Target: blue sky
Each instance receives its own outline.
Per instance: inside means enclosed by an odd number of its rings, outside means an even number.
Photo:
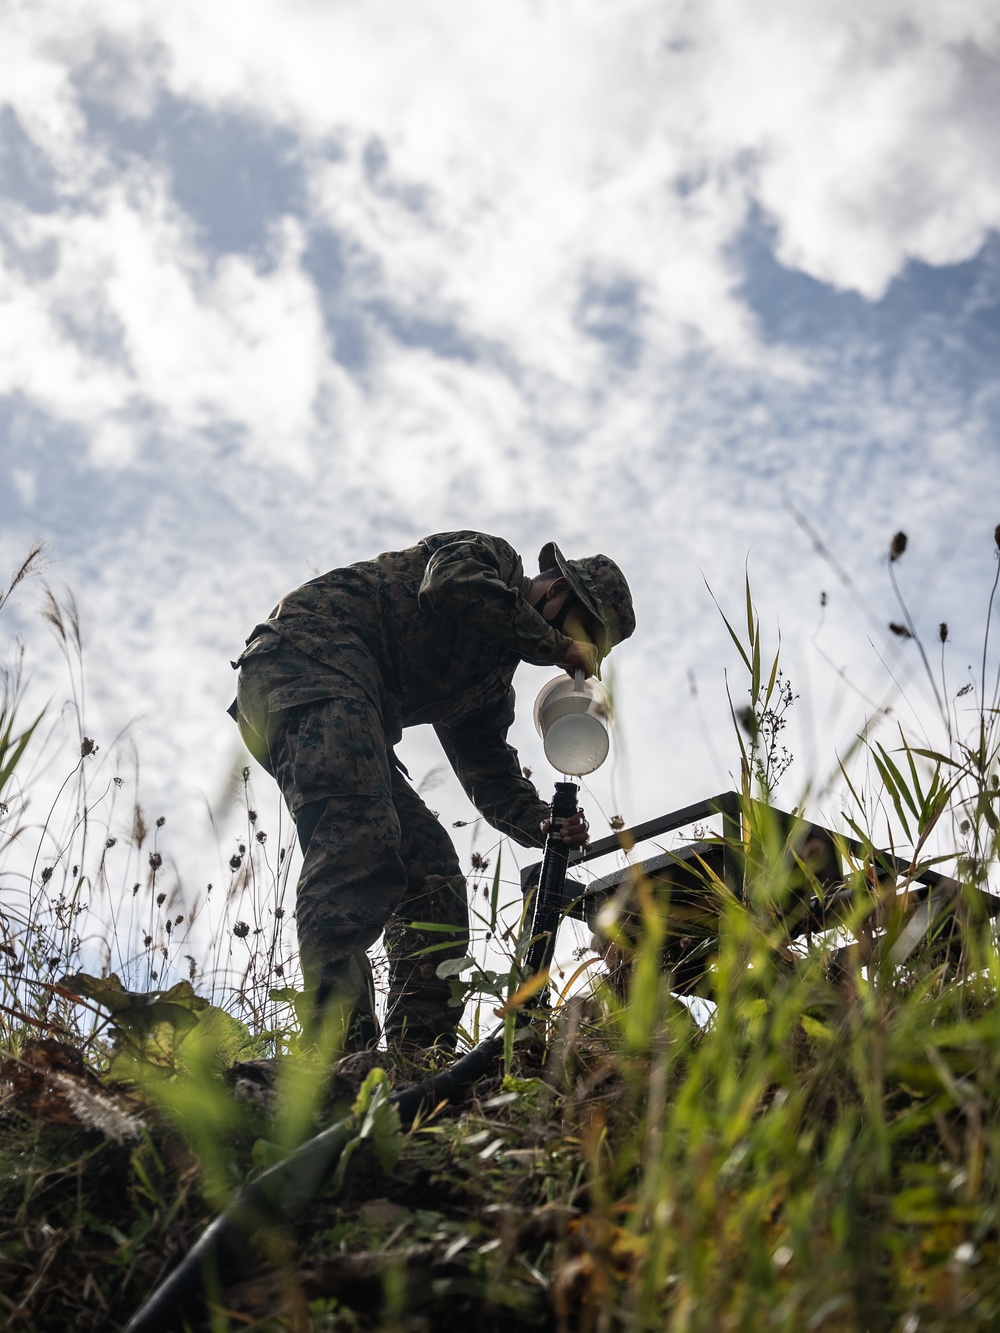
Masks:
[[[632,578],[640,629],[616,657],[623,753],[594,780],[594,803],[636,821],[728,786],[735,759],[724,677],[745,688],[706,583],[737,614],[747,566],[772,642],[779,626],[796,689],[789,803],[812,770],[825,780],[877,698],[914,723],[927,717],[928,691],[885,623],[898,617],[883,563],[890,534],[903,527],[912,543],[900,571],[924,633],[950,622],[949,679],[959,685],[976,659],[1000,513],[1000,18],[993,3],[617,3],[577,0],[462,7],[445,4],[105,3],[7,6],[0,27],[6,53],[0,129],[0,555],[12,568],[35,536],[50,542],[49,579],[70,585],[82,607],[92,732],[110,740],[133,718],[147,805],[186,833],[175,853],[186,882],[210,878],[231,849],[223,793],[241,757],[225,709],[241,639],[285,591],[317,572],[452,527],[477,527],[510,537],[529,562],[552,537],[571,555],[605,550]],[[29,585],[2,627],[26,635],[37,697],[62,697],[58,663],[44,646]],[[546,673],[524,669],[516,737],[526,763],[544,775],[529,704]],[[403,750],[418,777],[442,762],[431,736],[413,734]],[[433,797],[448,819],[469,815],[459,789],[446,778]],[[851,578],[850,595],[795,516],[801,514]],[[205,799],[223,819],[219,851],[207,827]],[[819,815],[837,806],[820,790],[810,796]],[[886,662],[905,684],[894,699]]]

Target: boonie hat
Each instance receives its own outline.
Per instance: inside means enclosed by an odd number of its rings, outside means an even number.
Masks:
[[[631,636],[635,629],[635,617],[630,589],[622,572],[615,562],[601,554],[568,561],[554,542],[548,542],[539,553],[539,572],[543,574],[557,567],[579,601],[599,622],[601,629],[600,642],[596,645],[602,656],[606,656],[613,646]]]

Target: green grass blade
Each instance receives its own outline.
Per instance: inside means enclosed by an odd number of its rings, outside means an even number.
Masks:
[[[17,767],[36,729],[44,716],[44,709],[15,741],[10,740],[13,727],[13,714],[9,716],[8,722],[0,739],[0,792],[4,789]]]
[[[497,925],[498,903],[499,896],[502,846],[497,848],[496,864],[492,884],[490,902],[490,930],[495,933]]]
[[[893,765],[885,763],[873,749],[872,758],[882,779],[884,787],[888,792],[907,839],[912,842],[912,835],[903,806],[903,800],[893,774]],[[912,799],[907,791],[906,796],[906,803],[912,807]]]
[[[748,642],[752,647],[756,640],[754,611],[748,571],[746,571],[745,578],[746,618],[747,622]]]
[[[733,627],[723,611],[706,579],[705,585],[714,603],[747,670],[751,670],[750,658]]]

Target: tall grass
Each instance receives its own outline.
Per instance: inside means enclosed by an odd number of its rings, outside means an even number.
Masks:
[[[39,1032],[92,1027],[87,1014],[57,983],[66,973],[116,974],[126,987],[138,992],[165,991],[185,979],[214,1003],[230,1008],[257,1030],[278,1030],[292,1019],[290,1004],[271,997],[283,988],[293,992],[298,975],[293,935],[287,824],[272,842],[253,804],[248,767],[237,780],[246,825],[229,858],[224,881],[193,890],[178,877],[165,816],[151,816],[142,800],[140,762],[128,727],[106,744],[91,734],[87,719],[84,638],[75,598],[45,586],[41,612],[62,657],[70,700],[60,708],[23,716],[27,665],[23,645],[0,668],[0,1041],[16,1042],[27,1028]],[[39,570],[45,551],[37,545],[0,594],[0,612],[14,590]]]
[[[669,901],[635,861],[628,902],[638,928],[611,932],[631,957],[624,992],[599,980],[588,995],[563,976],[544,1022],[549,1048],[509,1043],[505,1083],[491,1086],[451,1129],[439,1109],[407,1138],[394,1173],[420,1182],[396,1207],[391,1233],[374,1229],[357,1200],[329,1204],[297,1241],[331,1271],[353,1245],[380,1275],[394,1326],[442,1327],[470,1292],[504,1330],[536,1324],[566,1330],[922,1330],[1000,1327],[1000,963],[988,899],[1000,838],[1000,668],[991,585],[976,678],[948,692],[945,625],[928,652],[898,582],[906,541],[895,537],[886,558],[907,641],[931,679],[938,714],[917,736],[861,734],[844,762],[835,827],[844,876],[834,884],[809,858],[773,805],[789,762],[784,723],[796,700],[777,652],[767,650],[748,585],[744,609],[725,620],[747,677],[731,698],[741,788],[742,834],[725,846],[738,883],[702,864],[702,885],[718,941],[704,980],[711,1004],[699,1018],[673,995],[663,952],[674,928]],[[88,1067],[70,1075],[77,1096],[118,1098],[103,1135],[126,1158],[127,1212],[99,1203],[99,1178],[77,1141],[46,1159],[40,1147],[56,1103],[39,1095],[34,1147],[6,1157],[0,1196],[19,1180],[25,1193],[0,1229],[0,1260],[27,1269],[17,1301],[52,1264],[57,1241],[30,1230],[31,1209],[48,1196],[56,1233],[76,1236],[104,1302],[65,1293],[33,1324],[0,1302],[13,1328],[55,1327],[74,1308],[78,1327],[102,1328],[102,1311],[132,1309],[164,1269],[163,1249],[183,1250],[206,1219],[253,1173],[295,1147],[325,1113],[327,1051],[309,1065],[296,1041],[283,983],[294,982],[287,861],[261,827],[244,774],[245,826],[225,884],[190,902],[171,873],[167,830],[143,812],[129,738],[102,749],[88,737],[80,688],[70,716],[75,750],[38,819],[28,806],[47,747],[49,718],[22,717],[17,673],[10,674],[0,719],[4,900],[0,1046],[17,1057],[31,1032],[84,1046]],[[466,962],[448,961],[458,999],[477,991],[482,1013],[512,1016],[535,983],[518,971],[527,941],[518,903],[504,913],[509,857],[499,848],[477,856],[470,879],[479,932]],[[218,1072],[237,1053],[297,1049],[278,1078],[278,1118],[265,1125],[238,1108]],[[335,1298],[307,1309],[288,1237],[280,1247],[299,1313],[260,1327],[340,1330],[381,1325]],[[48,618],[79,680],[82,638],[73,605],[51,601]],[[419,1248],[432,1279],[416,1292],[398,1278]],[[920,878],[933,866],[954,879],[921,907]],[[23,1101],[34,1085],[16,1061],[4,1075]],[[791,931],[805,896],[818,922],[804,934]],[[49,1050],[45,1087],[62,1087]],[[367,1182],[365,1192],[392,1192],[397,1182]],[[38,1250],[17,1257],[22,1232]],[[579,973],[597,975],[591,954]]]
[[[939,750],[900,731],[894,745],[864,740],[878,786],[862,790],[844,769],[841,849],[849,898],[838,922],[800,942],[788,939],[788,907],[803,888],[821,901],[832,890],[797,859],[769,806],[782,715],[778,659],[765,656],[748,588],[745,632],[726,621],[750,677],[750,705],[742,721],[743,839],[732,851],[743,863],[743,895],[706,871],[705,893],[715,898],[719,947],[710,973],[715,1012],[703,1028],[676,1006],[659,963],[670,911],[636,870],[635,893],[643,920],[626,1004],[612,1003],[606,1034],[624,1086],[613,1109],[596,1103],[581,1109],[593,1200],[598,1204],[589,1282],[601,1308],[588,1326],[687,1329],[988,1329],[1000,1326],[1000,979],[996,927],[978,890],[986,888],[997,863],[1000,738],[1000,670],[988,656],[996,580],[987,605],[979,679],[957,693],[976,702],[964,729],[942,673],[936,681],[901,593],[905,624],[932,678],[947,744]],[[916,881],[929,864],[945,864],[958,879],[929,912],[917,910]],[[893,814],[897,873],[879,863],[870,813]],[[899,534],[890,547],[890,571],[895,567],[907,544]]]

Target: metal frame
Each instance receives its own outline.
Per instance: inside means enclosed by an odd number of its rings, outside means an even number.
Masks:
[[[681,828],[700,819],[722,814],[724,880],[734,891],[742,896],[743,870],[740,857],[732,851],[742,840],[742,798],[736,791],[727,791],[599,839],[585,852],[570,852],[569,869],[613,852],[620,852],[641,842]],[[913,873],[914,894],[918,902],[936,890],[956,892],[961,888],[960,881],[928,868]],[[891,873],[902,874],[911,872],[913,864],[888,852],[875,849],[873,855],[875,867]],[[811,825],[857,856],[864,857],[867,850],[862,843],[819,825]],[[523,893],[538,883],[541,861],[522,868],[520,878]],[[1000,897],[980,889],[991,905],[990,915],[1000,915]],[[803,818],[772,807],[775,816],[791,821]]]

